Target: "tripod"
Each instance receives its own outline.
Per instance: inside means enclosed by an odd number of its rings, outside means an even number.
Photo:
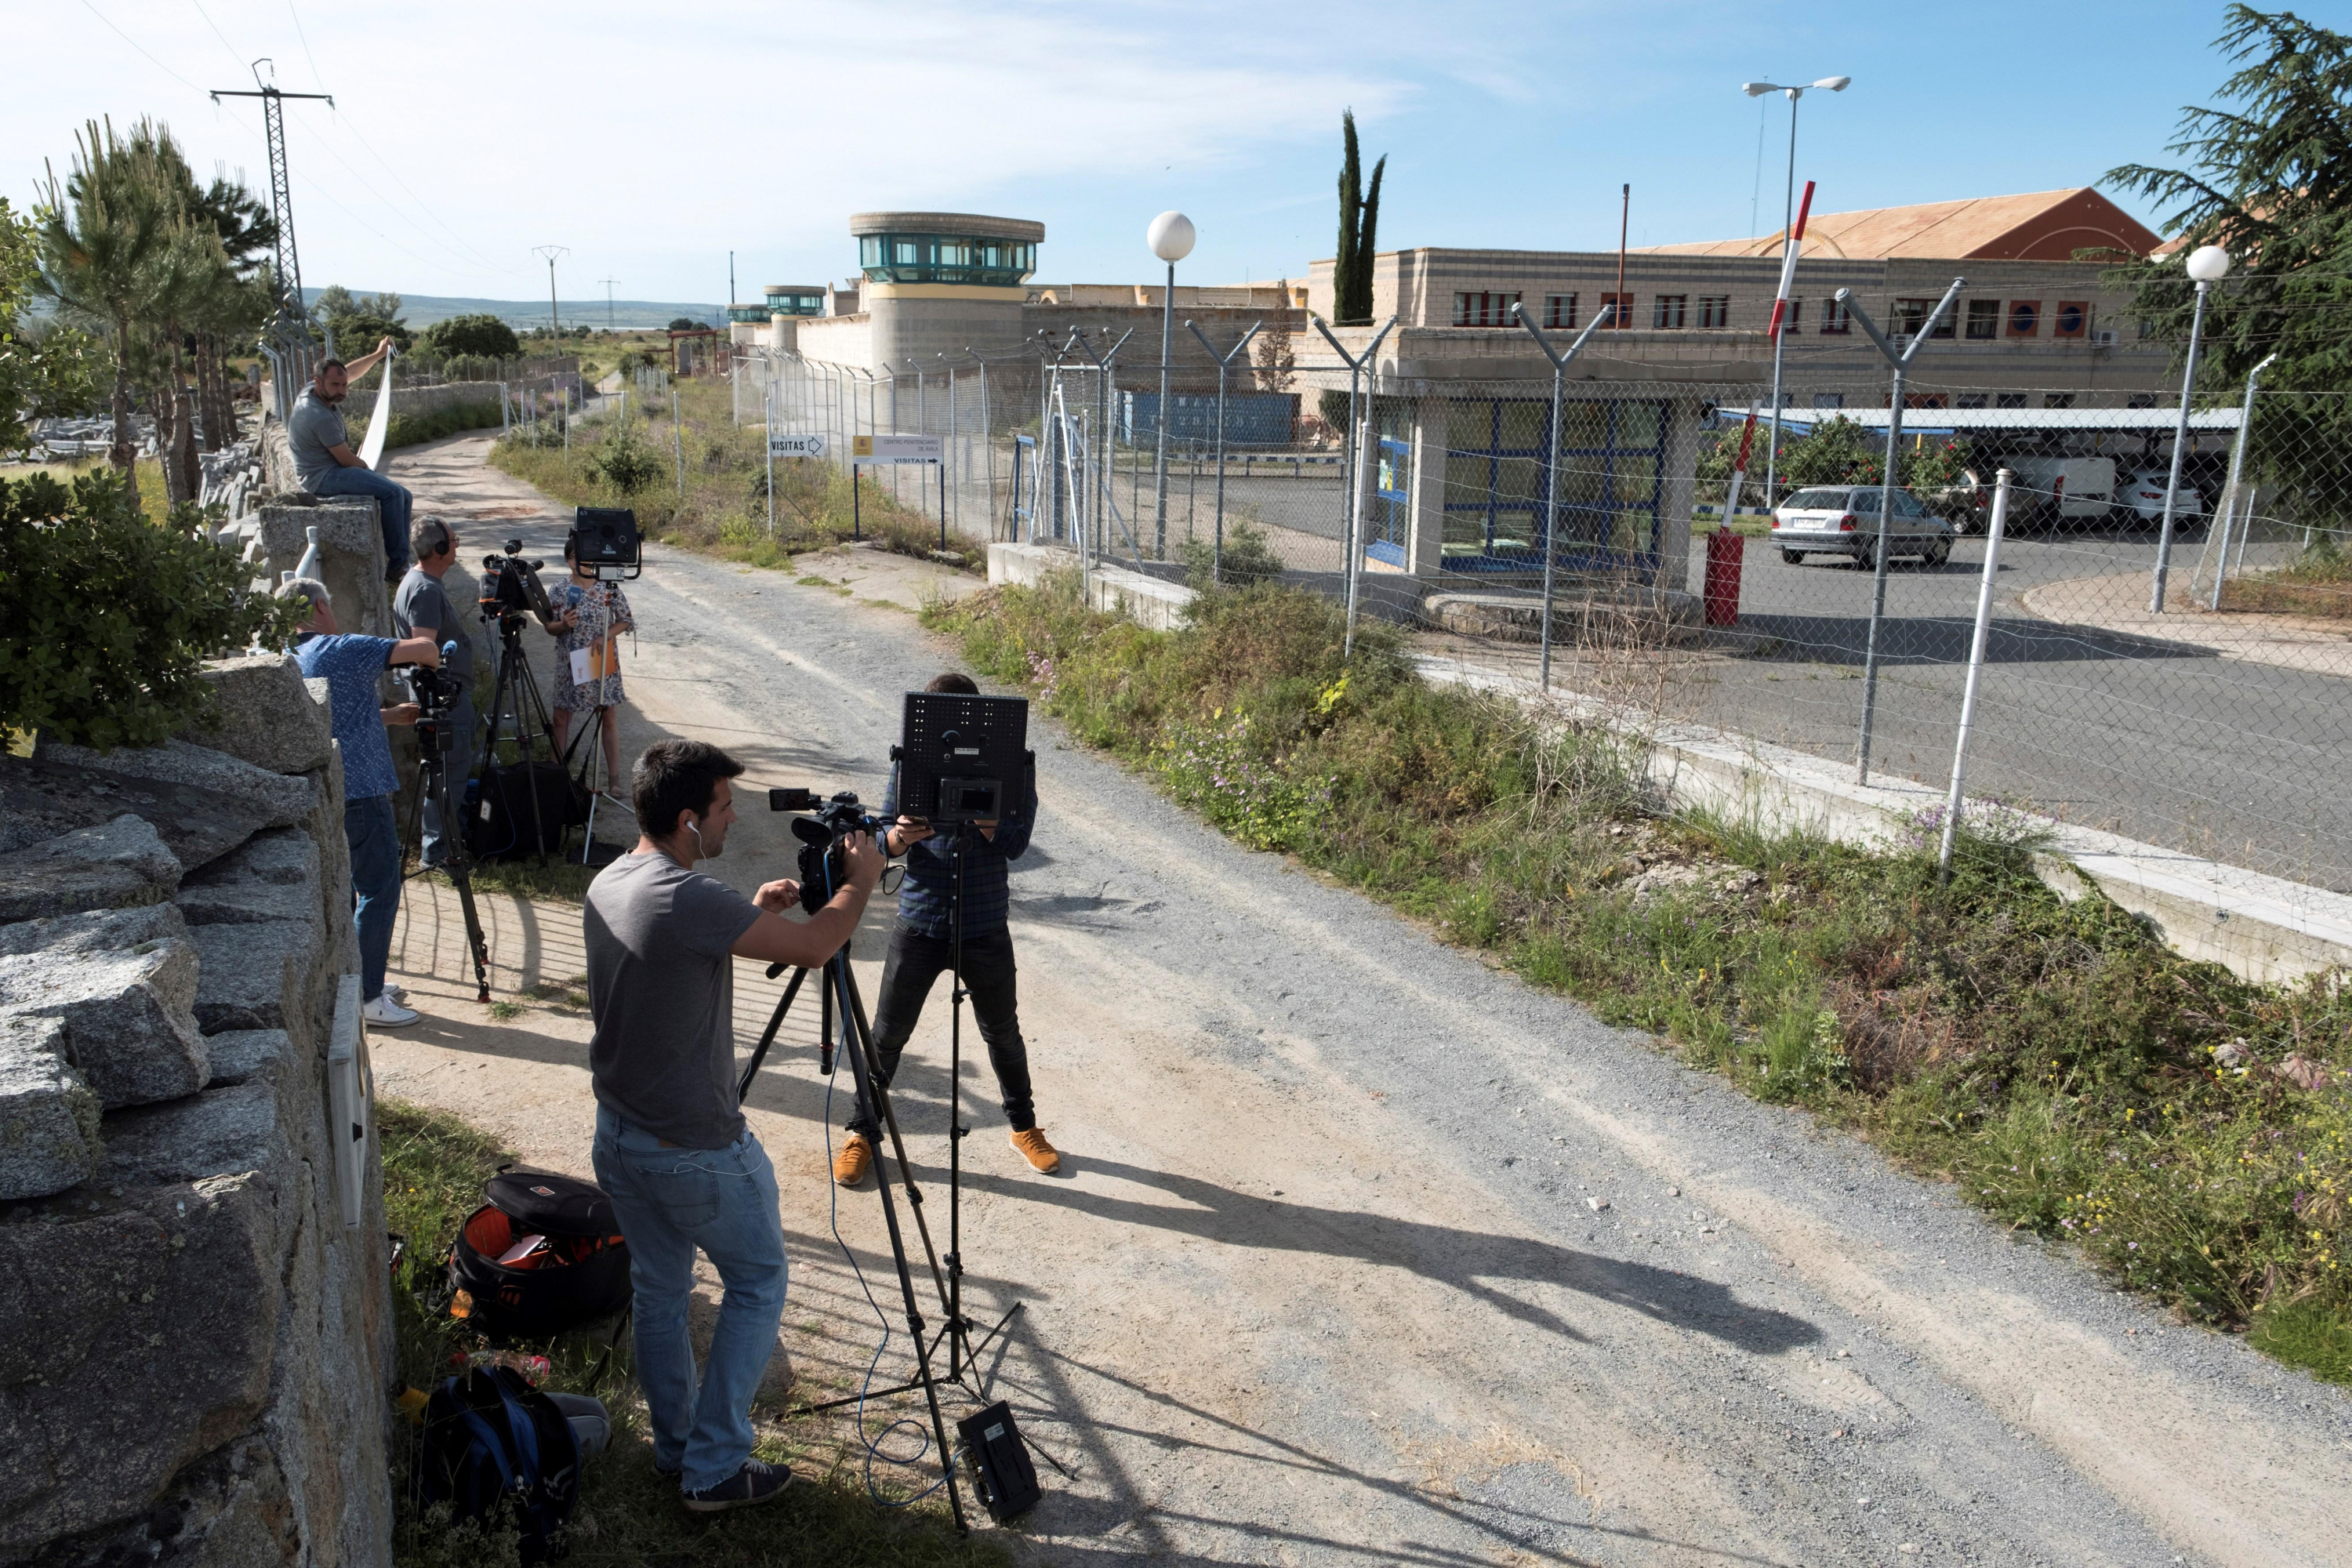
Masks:
[[[574,719],[583,729],[571,738],[562,759],[564,770],[588,799],[587,816],[579,862],[584,866],[595,863],[592,858],[595,847],[593,833],[596,813],[605,795],[597,787],[600,768],[608,772],[611,764],[604,734],[605,717],[614,710],[611,704],[603,704],[585,710],[574,710]]]
[[[544,742],[550,763],[557,762],[548,711],[523,647],[521,635],[525,616],[520,611],[502,609],[497,613],[499,644],[488,731],[484,742],[485,775],[497,761],[499,743],[509,726],[530,804],[534,845],[541,861],[544,864],[548,839],[541,795],[533,771],[534,742]]]
[[[409,820],[404,841],[421,841],[423,806],[429,798],[436,807],[439,820],[444,825],[446,858],[438,868],[447,873],[459,896],[467,936],[478,984],[478,1001],[487,1003],[491,999],[488,978],[488,945],[474,897],[471,877],[472,861],[458,809],[462,803],[452,800],[448,759],[455,739],[446,728],[450,718],[446,711],[422,720],[416,727],[420,750],[418,773],[410,803]],[[420,865],[411,877],[424,876],[436,868],[423,864],[420,853]]]
[[[939,1259],[922,1213],[922,1194],[915,1183],[888,1095],[870,1068],[870,1026],[850,967],[849,947],[846,942],[818,971],[796,970],[770,1020],[739,1084],[739,1102],[747,1091],[800,988],[812,973],[822,973],[821,1068],[830,1075],[836,1047],[850,1073],[860,1121],[886,1130],[932,1277],[945,1302],[950,1296],[940,1277]],[[928,1340],[891,1186],[877,1163],[877,1181],[908,1327],[917,1357],[917,1378],[901,1385],[800,1407],[794,1414],[807,1415],[917,1389],[923,1391],[957,1529],[961,1534],[969,1531],[954,1474],[954,1452],[948,1441],[931,1356],[957,1326],[951,1308],[937,1336]],[[962,1383],[962,1366],[953,1355],[944,1382]],[[771,966],[771,978],[785,966]]]

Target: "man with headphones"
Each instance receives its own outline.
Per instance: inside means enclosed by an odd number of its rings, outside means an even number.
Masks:
[[[464,689],[451,715],[450,730],[455,738],[447,764],[452,794],[460,797],[475,765],[477,717],[472,696],[474,653],[469,633],[475,618],[465,615],[446,593],[443,579],[456,563],[460,542],[455,530],[438,518],[419,516],[411,525],[412,564],[397,586],[393,607],[394,629],[401,638],[425,637],[438,647],[454,642],[457,647],[446,658],[446,668],[464,681]],[[441,865],[448,853],[443,834],[463,830],[461,826],[443,824],[437,803],[427,799],[424,808],[422,855],[426,867]]]
[[[666,740],[648,747],[635,767],[631,791],[641,838],[597,876],[583,901],[583,938],[593,1032],[587,1057],[598,1110],[592,1164],[630,1245],[636,1378],[646,1401],[656,1472],[677,1480],[688,1510],[709,1512],[764,1503],[782,1492],[792,1472],[753,1458],[751,1405],[772,1355],[785,1296],[786,1263],[774,1169],[740,1110],[734,1044],[733,961],[819,967],[852,935],[886,861],[869,837],[853,833],[844,842],[848,882],[809,919],[784,918],[800,904],[796,882],[770,880],[749,900],[696,866],[721,855],[735,815],[731,783],[743,766],[707,742]],[[723,1289],[698,1377],[689,1321],[698,1251],[711,1260]]]

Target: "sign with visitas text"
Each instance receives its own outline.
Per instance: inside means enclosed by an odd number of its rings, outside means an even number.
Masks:
[[[768,438],[769,456],[779,458],[822,458],[827,450],[827,437],[822,433],[793,434],[772,431]]]
[[[940,437],[904,435],[863,435],[853,437],[852,461],[862,464],[940,463],[943,459],[944,438]]]

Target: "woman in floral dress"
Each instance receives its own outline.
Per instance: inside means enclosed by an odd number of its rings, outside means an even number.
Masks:
[[[619,584],[598,581],[593,568],[577,562],[572,542],[567,539],[564,553],[572,572],[557,603],[558,616],[552,626],[558,648],[552,718],[553,738],[560,755],[565,752],[573,714],[601,711],[606,795],[627,805],[625,773],[620,753],[617,706],[623,699],[623,685],[618,665],[617,635],[634,630],[634,618]]]

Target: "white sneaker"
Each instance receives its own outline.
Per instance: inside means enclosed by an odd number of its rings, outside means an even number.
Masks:
[[[362,1016],[367,1024],[383,1027],[401,1027],[415,1023],[422,1015],[392,999],[388,993],[363,1004]]]
[[[381,994],[397,1004],[404,1005],[407,994],[403,986],[387,982],[383,987]]]

